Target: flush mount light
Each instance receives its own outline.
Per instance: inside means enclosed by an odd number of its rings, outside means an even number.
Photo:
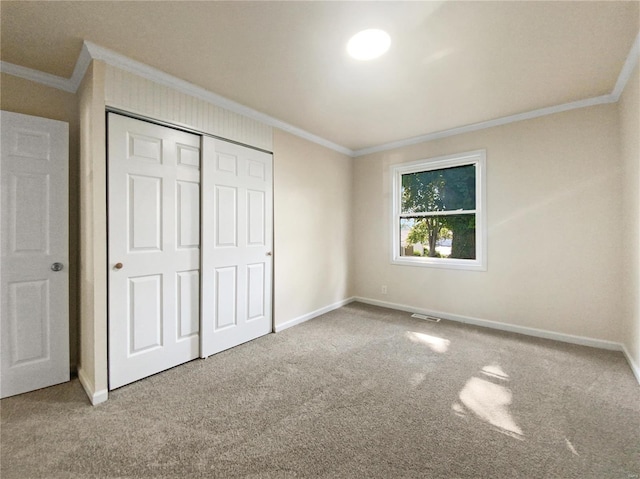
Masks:
[[[378,57],[385,53],[389,48],[391,42],[390,37],[385,31],[377,29],[368,29],[355,34],[349,41],[347,45],[347,51],[349,55],[358,60],[370,60]]]

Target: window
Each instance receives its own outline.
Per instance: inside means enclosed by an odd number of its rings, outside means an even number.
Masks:
[[[393,191],[392,248],[392,263],[409,265],[486,271],[485,163],[485,150],[460,154],[429,159],[406,164],[395,165],[391,167]]]

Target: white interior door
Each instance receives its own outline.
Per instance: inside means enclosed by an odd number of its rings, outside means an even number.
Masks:
[[[110,113],[108,124],[108,178],[109,344],[109,388],[113,389],[199,357],[200,253],[200,136]]]
[[[63,122],[2,111],[0,115],[1,121],[0,175],[1,181],[0,210],[1,250],[0,273],[1,299],[0,303],[1,333],[1,348],[0,397],[6,397],[63,382],[69,381],[68,206],[68,124]]]
[[[201,356],[205,357],[271,332],[272,328],[271,298],[272,276],[272,226],[273,222],[272,189],[272,155],[232,143],[204,136],[202,175],[203,186],[202,205],[203,220],[202,231],[203,244],[202,257],[202,339]]]

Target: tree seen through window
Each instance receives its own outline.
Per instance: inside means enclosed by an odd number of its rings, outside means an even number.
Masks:
[[[401,256],[421,256],[466,259],[476,259],[476,167],[474,163],[461,166],[402,174],[401,211],[400,232]]]

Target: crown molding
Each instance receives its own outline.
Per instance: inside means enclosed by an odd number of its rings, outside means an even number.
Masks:
[[[263,113],[250,108],[155,68],[89,42],[85,40],[85,46],[92,59],[102,61],[112,66],[139,76],[203,100],[225,109],[229,110],[262,123],[285,131],[351,157],[353,152],[349,149]]]
[[[624,64],[613,90],[612,89],[611,95],[616,103],[618,101],[640,58],[640,33],[638,33]]]
[[[18,77],[71,93],[75,93],[77,89],[72,83],[70,78],[68,79],[33,69],[10,63],[4,61],[0,61],[0,72],[6,73],[10,75]]]
[[[0,61],[0,72],[5,73],[71,93],[76,93],[83,79],[87,69],[92,59],[90,54],[85,45],[83,45],[75,65],[71,78],[66,78],[11,63]]]
[[[468,125],[392,142],[353,151],[353,157],[357,157],[407,146],[461,134],[539,117],[586,107],[609,103],[617,103],[640,58],[640,33],[638,33],[621,70],[613,90],[609,94],[531,111]]]
[[[69,80],[75,89],[76,92],[83,80],[87,70],[92,60],[92,58],[87,46],[85,41],[78,58],[72,75]]]
[[[408,146],[461,134],[485,129],[557,113],[591,106],[615,102],[611,94],[601,96],[540,109],[482,122],[476,123],[406,139],[354,151],[353,157],[358,157],[370,154]]]
[[[178,78],[167,73],[85,40],[71,77],[66,78],[6,62],[0,61],[0,72],[19,77],[72,93],[77,91],[92,60],[99,60],[113,66],[174,89],[302,138],[348,156],[357,157],[466,133],[571,110],[608,103],[614,103],[618,101],[640,58],[640,33],[638,33],[611,93],[604,95],[508,116],[387,143],[372,147],[355,150],[350,149],[280,120],[214,93],[196,85]]]

